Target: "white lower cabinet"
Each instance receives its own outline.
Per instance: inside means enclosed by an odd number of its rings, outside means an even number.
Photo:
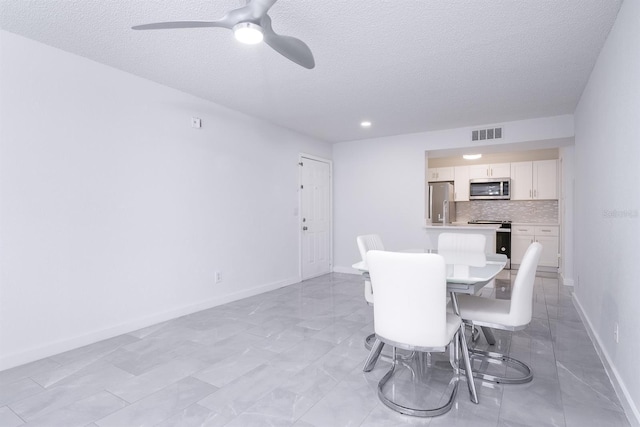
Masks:
[[[530,244],[534,242],[534,238],[533,234],[529,235],[516,235],[512,228],[511,249],[511,264],[521,264],[523,258],[527,248]]]
[[[539,263],[539,266],[548,267],[558,267],[558,250],[559,246],[558,242],[559,230],[559,226],[519,225],[512,225],[511,253],[511,262],[514,264],[521,264],[523,258],[526,251],[530,244],[536,241],[542,244],[543,248]]]

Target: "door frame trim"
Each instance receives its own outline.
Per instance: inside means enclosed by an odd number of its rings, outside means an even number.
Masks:
[[[329,166],[329,214],[330,221],[329,228],[329,272],[333,272],[334,265],[333,260],[333,175],[333,162],[329,159],[301,152],[298,157],[298,163],[303,163],[305,159],[327,163]],[[301,218],[302,210],[302,195],[301,191],[302,179],[302,172],[300,166],[298,168],[298,183],[297,187],[298,197],[298,213],[297,217],[298,235],[298,276],[300,281],[309,279],[313,277],[303,278],[302,274],[303,272],[303,234]]]

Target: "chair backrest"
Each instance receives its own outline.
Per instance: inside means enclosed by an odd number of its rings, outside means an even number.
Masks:
[[[381,239],[379,235],[375,234],[370,234],[366,235],[357,236],[357,243],[362,260],[366,265],[366,253],[370,250],[385,250]],[[365,299],[369,304],[373,304],[374,300],[372,287],[369,280],[365,280],[364,293]]]
[[[388,252],[373,250],[368,252],[366,258],[375,295],[374,314],[374,325],[376,334],[384,341],[401,344],[397,347],[445,347],[452,338],[447,335],[446,306],[446,265],[443,257],[437,254]]]
[[[512,290],[509,317],[512,326],[516,327],[530,323],[532,317],[533,295],[533,290],[536,271],[542,250],[542,245],[538,242],[533,242],[527,249],[524,255],[515,279]]]
[[[482,267],[486,265],[486,256],[485,251],[486,239],[485,235],[479,234],[455,233],[441,233],[438,238],[438,254],[443,256],[447,264],[454,265],[463,265],[477,267]]]
[[[367,235],[363,235],[357,236],[357,243],[358,247],[362,260],[366,263],[366,255],[368,251],[373,250],[385,250],[381,237],[377,234],[369,234]]]
[[[357,243],[358,247],[362,260],[366,262],[366,253],[371,250],[384,250],[384,246],[382,242],[381,237],[377,234],[370,234],[364,235],[357,236]]]

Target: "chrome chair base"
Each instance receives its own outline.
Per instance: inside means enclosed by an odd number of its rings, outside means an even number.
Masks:
[[[381,359],[387,362],[393,362],[392,356],[388,354],[383,354],[384,343],[376,339],[375,333],[366,337],[365,342],[365,348],[371,351],[368,356],[363,367],[363,372],[370,372],[375,365],[378,359]],[[414,356],[414,352],[412,351],[407,354],[398,354],[398,358],[402,360],[409,360]]]
[[[363,367],[363,372],[370,372],[374,367],[377,361],[380,357],[384,344],[382,341],[375,337],[375,334],[372,334],[374,341],[370,349],[370,352],[367,358]],[[370,335],[367,339],[367,344],[369,338],[372,336]]]
[[[393,401],[384,394],[383,389],[386,384],[394,374],[398,363],[397,351],[394,346],[393,353],[393,363],[391,368],[378,383],[378,397],[384,405],[397,412],[407,415],[419,417],[432,417],[444,414],[451,409],[455,400],[457,394],[459,382],[459,369],[456,362],[450,361],[454,369],[454,375],[450,381],[449,385],[453,384],[453,388],[446,403],[444,405],[434,408],[424,409],[412,408],[405,406]],[[383,343],[376,339],[376,344]]]
[[[367,350],[371,350],[376,339],[375,333],[371,333],[373,334],[368,335],[365,340],[365,347]]]
[[[490,363],[503,363],[521,373],[523,375],[516,377],[506,377],[493,375],[476,370],[472,370],[474,377],[480,379],[491,382],[502,384],[521,384],[530,382],[533,378],[533,374],[529,366],[523,362],[500,353],[491,352],[473,349],[469,349],[471,360],[477,359]]]

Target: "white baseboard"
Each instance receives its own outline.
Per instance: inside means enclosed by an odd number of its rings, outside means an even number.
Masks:
[[[560,279],[561,283],[565,286],[569,286],[573,287],[574,285],[574,280],[571,278],[566,278],[564,275],[560,274]]]
[[[640,411],[633,401],[622,379],[621,379],[615,366],[611,361],[609,355],[601,344],[600,337],[595,331],[588,317],[585,313],[582,306],[574,292],[573,294],[573,302],[582,320],[598,354],[611,381],[629,422],[633,427],[640,427]]]
[[[337,273],[356,274],[362,274],[361,272],[351,267],[334,266],[333,268],[333,272]]]
[[[184,306],[163,312],[135,319],[110,327],[35,348],[12,354],[0,356],[0,371],[25,364],[100,341],[131,332],[156,324],[217,306],[277,289],[300,282],[299,277],[284,280],[266,284],[238,292],[221,296],[197,303]]]

